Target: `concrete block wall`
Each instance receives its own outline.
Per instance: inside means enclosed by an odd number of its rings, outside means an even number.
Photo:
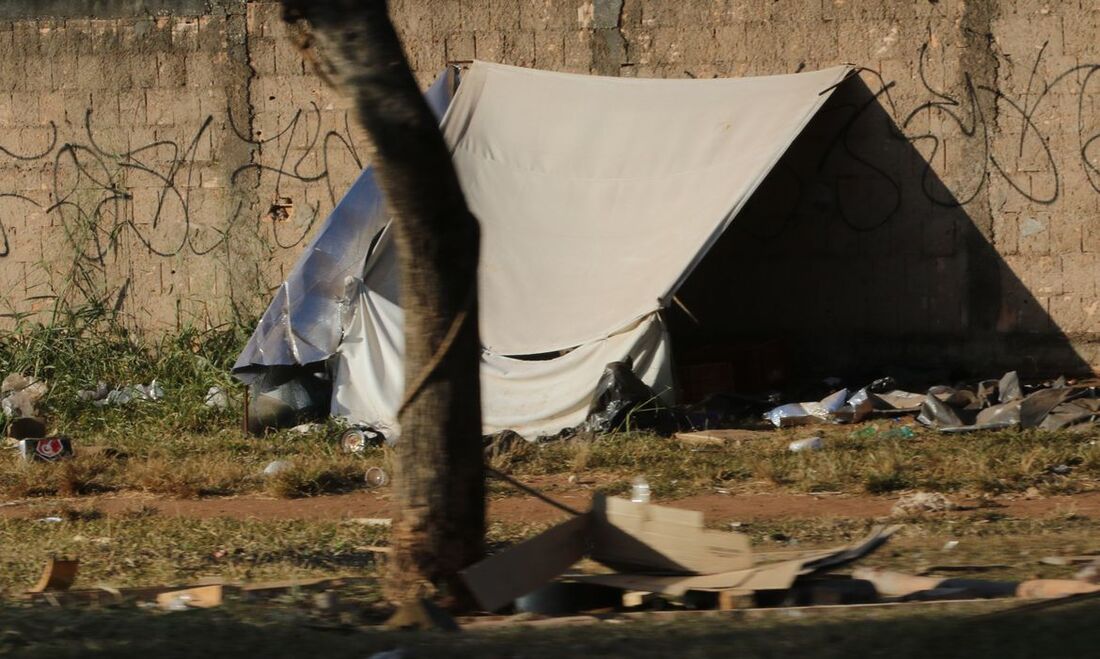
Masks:
[[[572,72],[641,77],[710,77],[790,73],[848,62],[860,66],[858,78],[842,85],[681,295],[705,321],[697,335],[785,336],[802,362],[825,368],[931,362],[1012,365],[1035,372],[1100,368],[1100,41],[1100,3],[1084,0],[390,0],[391,11],[419,80],[426,85],[448,63],[479,59]],[[16,2],[0,11],[0,301],[6,314],[48,310],[56,297],[100,296],[145,329],[217,322],[259,311],[316,226],[369,159],[369,146],[343,99],[314,77],[285,34],[277,3],[234,0],[52,0],[46,3]]]

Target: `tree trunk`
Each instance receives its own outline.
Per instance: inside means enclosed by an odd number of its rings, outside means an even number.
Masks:
[[[480,352],[476,281],[480,227],[466,205],[447,146],[409,68],[383,0],[284,0],[285,19],[296,24],[306,56],[329,81],[355,97],[357,115],[373,141],[377,178],[391,211],[399,262],[402,304],[405,311],[406,395],[399,417],[401,427],[394,484],[396,497],[392,533],[393,551],[387,583],[388,596],[397,601],[418,595],[465,602],[466,594],[456,573],[483,556],[485,525],[485,487],[481,440],[479,373]]]

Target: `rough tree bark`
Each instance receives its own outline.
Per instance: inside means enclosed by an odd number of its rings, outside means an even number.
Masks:
[[[338,88],[354,96],[357,115],[373,142],[377,177],[393,217],[394,239],[398,250],[402,303],[405,311],[406,395],[399,417],[401,428],[394,482],[396,498],[392,532],[393,548],[386,590],[394,601],[423,595],[462,605],[466,595],[456,572],[483,556],[485,524],[485,478],[482,460],[476,282],[479,244],[479,226],[467,207],[450,156],[435,119],[416,84],[389,16],[386,0],[283,0],[285,18],[297,32],[302,50],[318,72]]]

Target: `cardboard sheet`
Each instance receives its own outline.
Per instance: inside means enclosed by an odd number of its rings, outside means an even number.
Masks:
[[[590,517],[586,514],[570,519],[532,538],[477,563],[461,572],[463,581],[477,600],[486,611],[494,611],[556,578],[585,555],[590,543],[589,527]]]
[[[622,570],[635,569],[686,574],[704,574],[745,569],[753,565],[748,537],[742,534],[705,530],[703,513],[655,505],[634,503],[625,499],[595,495],[592,506],[593,559],[611,567]]]

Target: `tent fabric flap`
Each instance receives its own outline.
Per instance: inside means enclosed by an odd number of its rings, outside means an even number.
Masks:
[[[349,279],[357,279],[360,275],[370,247],[389,220],[382,194],[376,183],[373,168],[367,167],[327,218],[274,296],[234,366],[239,378],[248,379],[247,371],[259,367],[282,365],[303,365],[323,361],[334,353],[342,337],[341,321],[347,304]],[[442,72],[424,95],[436,117],[442,118],[450,103],[454,84],[450,70]]]
[[[658,315],[653,313],[619,333],[579,347],[553,359],[525,360],[483,352],[481,367],[481,390],[484,432],[493,433],[509,428],[528,438],[557,433],[564,428],[577,426],[585,420],[596,384],[608,363],[632,357],[636,374],[660,395],[670,391],[671,383],[668,337]],[[396,415],[404,389],[404,354],[403,311],[399,305],[365,285],[360,291],[356,315],[335,355],[335,386],[331,414],[373,426],[391,436],[400,435]]]
[[[534,354],[566,349],[596,340],[658,309],[661,303],[710,246],[850,68],[845,65],[814,72],[774,76],[711,80],[614,78],[558,73],[476,62],[465,75],[442,127],[470,208],[481,223],[483,240],[480,291],[482,342],[496,354]]]

